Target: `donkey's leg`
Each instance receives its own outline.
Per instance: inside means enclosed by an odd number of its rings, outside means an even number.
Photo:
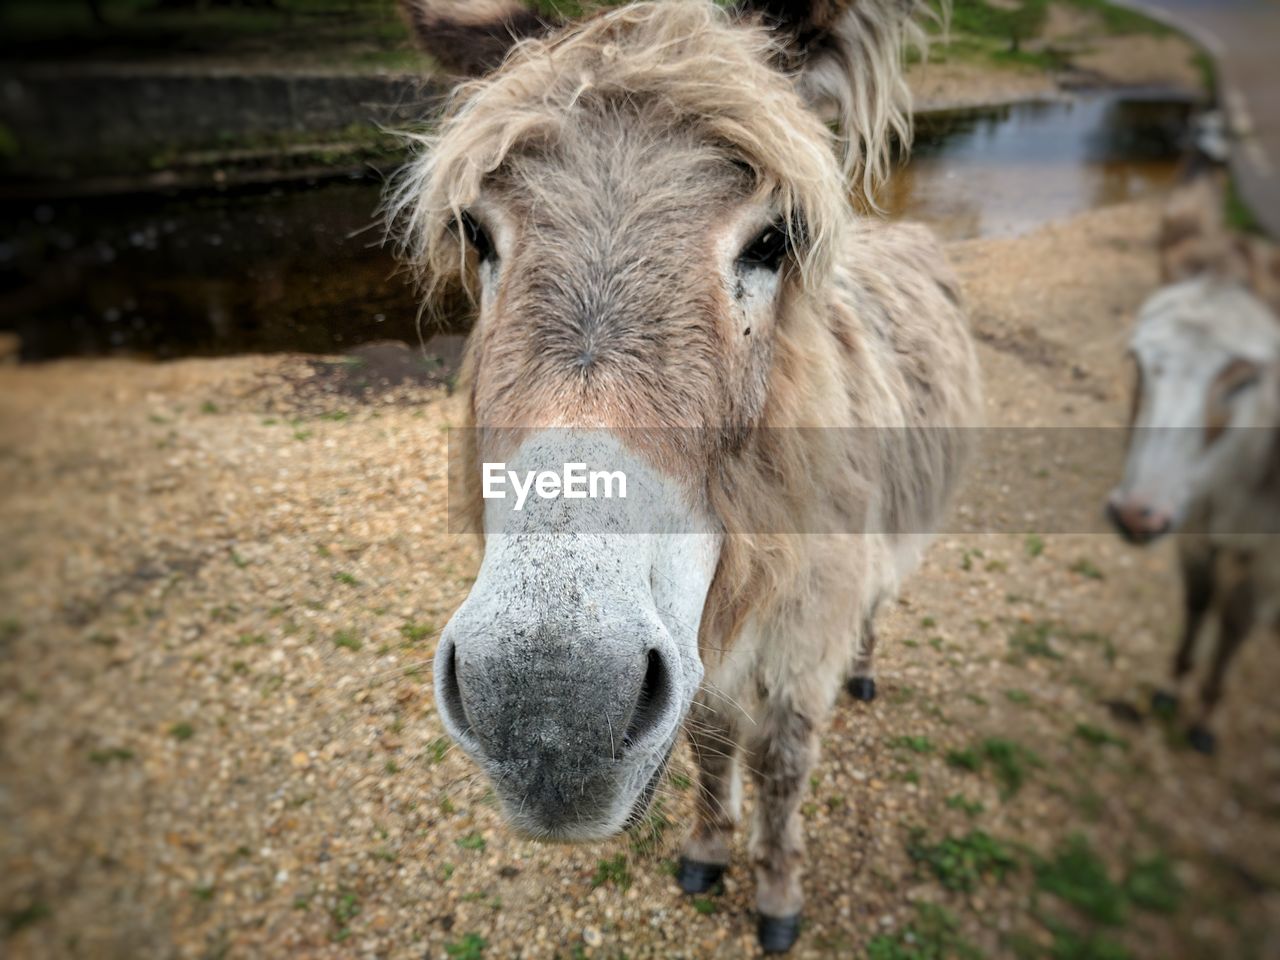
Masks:
[[[1199,717],[1188,732],[1188,740],[1195,749],[1206,754],[1213,754],[1217,740],[1209,727],[1212,716],[1221,698],[1224,676],[1231,660],[1252,628],[1257,614],[1257,600],[1255,584],[1248,567],[1248,558],[1233,558],[1229,580],[1224,586],[1220,606],[1217,645],[1209,674],[1201,690],[1201,705]]]
[[[873,701],[876,696],[876,689],[873,660],[878,639],[874,621],[879,605],[878,600],[863,621],[862,633],[858,655],[855,660],[852,672],[846,683],[846,689],[854,699],[865,702]]]
[[[1197,543],[1180,546],[1179,558],[1184,590],[1184,619],[1182,636],[1172,667],[1173,692],[1159,689],[1152,695],[1152,707],[1159,712],[1173,713],[1177,706],[1177,690],[1192,667],[1195,646],[1215,594],[1215,553],[1212,547]]]
[[[803,895],[801,884],[804,860],[803,824],[798,808],[811,769],[816,758],[818,739],[814,715],[797,708],[791,700],[775,699],[765,705],[761,723],[752,731],[748,746],[750,770],[757,789],[751,839],[751,852],[757,882],[758,939],[765,952],[784,952],[793,945],[799,933]]]
[[[688,893],[703,893],[718,885],[729,861],[732,835],[739,816],[740,796],[736,737],[731,716],[724,709],[709,704],[701,692],[693,704],[687,726],[688,734],[699,772],[694,827],[683,848],[677,876],[681,888]]]

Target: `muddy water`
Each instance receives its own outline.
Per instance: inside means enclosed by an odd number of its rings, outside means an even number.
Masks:
[[[381,184],[373,178],[233,193],[13,202],[0,209],[0,328],[18,331],[25,359],[128,351],[161,357],[284,350],[339,354],[362,342],[391,338],[417,342],[415,300],[373,225]],[[1063,102],[954,114],[922,120],[911,164],[899,170],[885,200],[891,216],[929,221],[948,239],[1024,232],[1048,220],[1159,191],[1170,183],[1189,109],[1187,104],[1140,92],[1088,94]]]
[[[994,110],[966,111],[926,117],[918,121],[916,141],[909,163],[895,172],[883,202],[892,217],[927,221],[946,240],[1025,233],[1050,220],[1071,216],[1091,208],[1143,198],[1168,188],[1174,179],[1192,105],[1155,90],[1080,94],[1061,102],[1025,103]]]

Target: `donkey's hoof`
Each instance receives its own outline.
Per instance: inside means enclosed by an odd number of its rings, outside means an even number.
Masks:
[[[876,694],[876,686],[874,678],[870,677],[855,676],[848,679],[846,687],[850,695],[856,700],[866,702],[874,701]]]
[[[1209,729],[1202,725],[1196,724],[1187,731],[1187,741],[1192,748],[1203,755],[1212,756],[1216,750],[1216,737]]]
[[[1178,700],[1176,695],[1166,690],[1158,689],[1152,693],[1150,704],[1152,712],[1161,717],[1171,717],[1177,714]]]
[[[757,927],[758,941],[764,953],[784,953],[789,951],[799,937],[801,926],[801,915],[798,913],[790,916],[776,917],[759,914]]]
[[[703,862],[682,857],[679,862],[677,873],[677,880],[682,891],[688,894],[699,894],[706,893],[720,886],[726,869],[726,865]]]

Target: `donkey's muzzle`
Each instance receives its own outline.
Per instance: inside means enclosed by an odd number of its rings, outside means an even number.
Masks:
[[[1131,543],[1146,544],[1170,532],[1173,524],[1171,516],[1167,513],[1157,510],[1150,505],[1134,498],[1113,494],[1107,504],[1107,514],[1108,518],[1124,538]]]
[[[437,701],[447,729],[490,777],[512,825],[533,836],[560,839],[591,839],[621,830],[655,778],[670,749],[678,722],[677,695],[667,653],[641,639],[568,641],[548,636],[515,636],[504,641],[455,635],[443,639],[436,660]]]

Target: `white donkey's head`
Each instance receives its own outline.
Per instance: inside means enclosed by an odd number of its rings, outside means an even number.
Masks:
[[[1280,323],[1265,304],[1233,279],[1206,274],[1162,288],[1142,306],[1130,344],[1136,371],[1129,447],[1123,480],[1110,496],[1107,511],[1122,535],[1141,544],[1180,528],[1187,519],[1218,498],[1228,499],[1239,485],[1257,482],[1280,425]]]
[[[701,680],[700,627],[726,569],[725,513],[758,496],[746,483],[726,492],[726,462],[772,409],[795,407],[834,272],[834,254],[853,223],[846,172],[870,183],[886,166],[891,135],[909,136],[899,58],[917,0],[743,4],[731,11],[709,0],[635,3],[554,32],[507,0],[468,4],[405,0],[421,42],[447,65],[468,66],[458,51],[474,35],[484,39],[481,62],[494,64],[500,37],[526,35],[494,73],[459,88],[440,126],[398,184],[389,205],[403,232],[405,253],[433,290],[461,285],[477,310],[461,383],[471,420],[461,464],[468,508],[486,535],[483,564],[472,591],[444,630],[434,669],[438,707],[449,732],[491,777],[509,823],[532,836],[586,840],[614,834],[643,813]],[[527,498],[518,512],[509,500],[480,501],[481,463],[500,463],[518,474],[570,464],[627,476],[629,502]],[[845,134],[845,169],[824,119],[835,119]]]

